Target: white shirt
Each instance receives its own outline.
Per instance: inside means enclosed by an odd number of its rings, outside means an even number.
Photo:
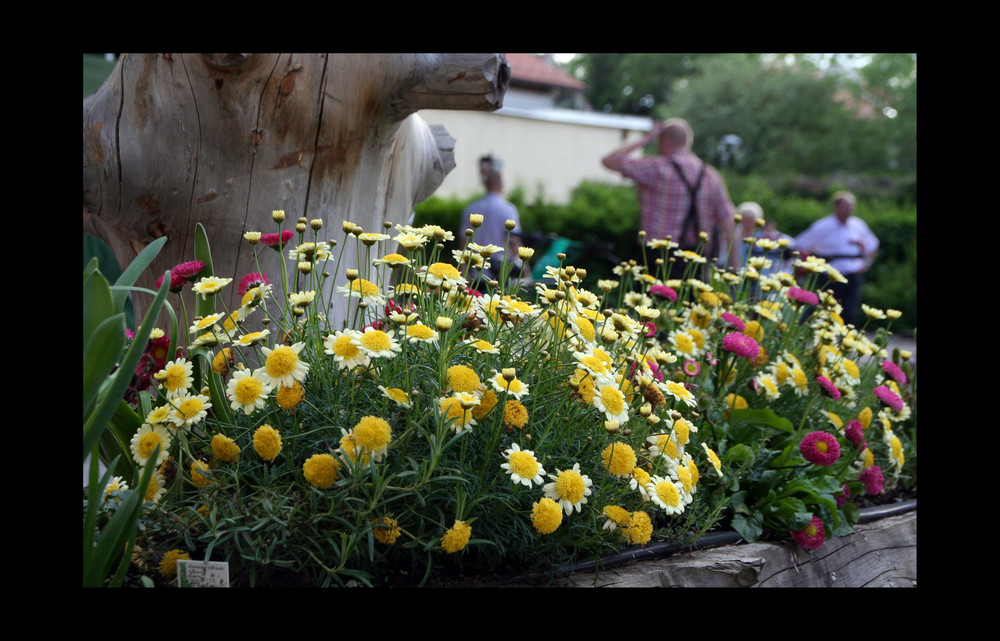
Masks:
[[[862,272],[870,262],[879,245],[878,239],[863,220],[852,215],[842,224],[835,215],[832,214],[815,222],[792,242],[792,248],[822,257],[839,256],[831,260],[827,261],[844,276]]]

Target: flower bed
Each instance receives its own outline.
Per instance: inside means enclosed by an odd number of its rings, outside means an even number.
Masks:
[[[840,275],[819,259],[795,261],[801,276],[769,271],[770,261],[753,257],[740,271],[719,271],[696,252],[681,252],[667,238],[649,241],[646,264],[624,263],[592,291],[582,287],[586,274],[566,264],[550,268],[546,281],[524,290],[507,277],[511,266],[499,247],[477,245],[471,229],[467,249],[441,256],[445,229],[398,226],[389,234],[366,232],[345,221],[341,239],[320,240],[321,222],[300,220],[292,232],[277,211],[274,231],[245,234],[254,252],[278,250],[290,259],[284,274],[249,274],[237,283],[211,275],[209,254],[173,269],[159,293],[191,286],[199,300],[194,316],[163,329],[141,327],[135,346],[126,342],[122,369],[141,351],[132,379],[114,426],[122,456],[111,470],[124,472],[85,497],[85,526],[107,524],[130,496],[141,491],[144,501],[126,582],[169,583],[179,557],[228,562],[231,585],[424,585],[442,575],[559,567],[659,542],[688,544],[721,527],[735,530],[745,541],[786,537],[806,551],[819,549],[832,537],[850,534],[859,517],[854,498],[914,485],[915,380],[906,355],[884,351],[892,310],[864,309],[873,327],[845,327],[836,302],[817,284]],[[355,309],[348,327],[332,327],[325,315],[330,295],[347,298]],[[242,304],[235,310],[216,309],[215,292],[238,286]],[[473,288],[486,262],[500,262],[505,278]],[[674,259],[687,266],[684,279],[665,277]],[[355,245],[361,261],[343,265],[347,245]],[[782,248],[755,241],[776,254]],[[878,327],[874,343],[864,332]]]

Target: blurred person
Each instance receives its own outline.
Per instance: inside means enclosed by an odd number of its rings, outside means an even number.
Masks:
[[[880,245],[879,240],[862,219],[853,215],[857,205],[856,197],[850,191],[839,191],[833,195],[832,202],[833,213],[816,221],[794,239],[793,248],[803,253],[823,258],[846,278],[846,283],[831,281],[821,288],[833,290],[833,295],[843,308],[842,317],[844,322],[858,326],[862,287],[864,274],[870,269],[876,252]]]
[[[502,260],[515,264],[510,276],[515,277],[519,275],[522,264],[517,252],[521,245],[521,229],[518,209],[503,197],[503,180],[499,171],[485,167],[482,171],[484,186],[487,192],[485,196],[469,205],[463,212],[462,223],[458,240],[460,248],[464,249],[468,240],[464,232],[471,227],[471,214],[483,215],[482,225],[475,229],[474,243],[481,246],[493,245],[504,250],[502,254],[495,254],[489,259],[490,267],[481,273],[486,280],[499,280]],[[507,220],[513,221],[513,228],[508,231]]]
[[[646,239],[664,239],[668,237],[683,249],[694,251],[699,243],[699,233],[704,232],[710,237],[704,252],[710,260],[728,251],[733,231],[735,209],[721,175],[692,152],[693,132],[688,122],[680,118],[672,118],[661,123],[656,121],[651,130],[639,140],[614,151],[601,159],[604,166],[636,182],[638,188],[642,231],[646,232]],[[628,156],[644,146],[658,138],[658,155],[636,158]],[[729,252],[725,260],[728,266],[737,267],[738,252]],[[674,265],[673,276],[685,266],[678,260]]]

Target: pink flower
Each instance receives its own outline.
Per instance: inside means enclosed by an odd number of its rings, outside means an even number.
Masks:
[[[745,328],[745,323],[738,317],[728,312],[722,312],[721,317],[726,323],[727,326],[734,329],[739,332],[742,332]]]
[[[238,287],[238,295],[242,297],[247,291],[261,284],[268,285],[270,280],[263,273],[249,273],[240,280]]]
[[[677,295],[676,291],[669,287],[661,285],[654,285],[650,287],[649,293],[654,296],[667,299],[674,303],[677,299]]]
[[[682,369],[685,375],[692,378],[696,377],[700,374],[701,368],[700,364],[696,361],[688,359],[690,360],[685,360],[682,366]]]
[[[872,466],[862,471],[858,478],[863,483],[866,494],[874,496],[882,493],[884,484],[884,476],[879,466]]]
[[[873,393],[880,401],[891,408],[895,411],[903,410],[904,404],[901,398],[890,389],[888,387],[880,385],[874,388]]]
[[[173,273],[185,279],[190,280],[201,273],[206,268],[206,263],[199,260],[195,260],[179,264],[173,268],[172,273]]]
[[[815,550],[822,546],[825,541],[825,530],[823,522],[817,517],[813,516],[810,523],[806,527],[801,530],[791,532],[793,538],[798,546],[805,550]]]
[[[262,234],[259,241],[277,251],[280,251],[289,240],[293,237],[294,233],[292,230],[286,230],[281,232],[280,237],[278,233],[270,233]]]
[[[834,494],[834,496],[838,509],[843,507],[851,496],[849,485],[845,483],[841,491]]]
[[[792,287],[787,290],[786,294],[787,298],[793,301],[809,305],[820,305],[819,297],[813,292],[795,287]]]
[[[759,354],[760,350],[759,344],[751,337],[738,332],[734,332],[726,335],[723,339],[722,344],[722,348],[744,358],[751,360],[755,360]]]
[[[907,378],[904,372],[893,362],[889,360],[883,360],[881,366],[884,372],[890,376],[900,385],[906,385],[907,381]]]
[[[847,425],[844,429],[845,435],[855,447],[861,450],[865,449],[866,445],[864,439],[863,427],[860,421],[853,419]]]
[[[823,431],[813,431],[805,436],[802,440],[799,448],[802,455],[806,460],[817,465],[828,467],[838,460],[841,452],[840,446],[837,440],[833,435]]]
[[[656,335],[657,331],[656,325],[651,322],[647,321],[643,324],[647,331],[646,332],[645,337],[648,338],[654,337]]]
[[[171,279],[169,287],[169,290],[174,293],[179,293],[188,281],[184,278],[171,271]],[[158,290],[161,287],[163,280],[162,274],[157,280],[154,287]]]
[[[835,400],[840,399],[841,393],[837,387],[827,378],[821,375],[815,378],[825,393]]]

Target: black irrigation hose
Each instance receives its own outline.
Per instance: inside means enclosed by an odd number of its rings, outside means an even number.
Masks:
[[[689,552],[740,543],[743,539],[736,531],[721,531],[711,533],[691,544],[686,545],[667,542],[654,543],[641,548],[603,557],[595,561],[587,561],[564,568],[552,573],[538,572],[526,575],[519,575],[500,578],[491,582],[492,586],[501,586],[506,584],[549,579],[553,576],[592,571],[598,567],[605,568],[631,562],[667,557],[684,552]],[[859,523],[866,523],[880,519],[903,514],[916,510],[917,506],[916,498],[902,502],[859,509]]]

